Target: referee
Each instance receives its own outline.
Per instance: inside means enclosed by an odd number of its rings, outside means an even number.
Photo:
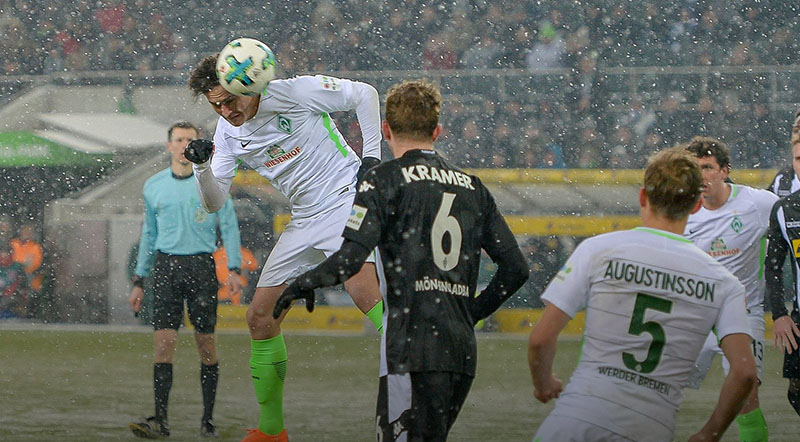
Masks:
[[[386,100],[386,119],[382,124],[383,134],[396,159],[376,166],[369,171],[360,185],[343,235],[345,239],[340,250],[313,270],[298,277],[278,299],[273,316],[278,317],[296,299],[305,298],[309,310],[313,309],[314,289],[339,283],[357,272],[370,251],[378,247],[385,277],[383,337],[377,411],[377,432],[379,441],[411,440],[444,441],[466,398],[474,378],[477,355],[474,328],[476,322],[490,315],[526,281],[529,271],[523,254],[488,190],[477,177],[468,175],[437,153],[432,146],[441,131],[439,120],[441,97],[438,88],[428,82],[412,81],[392,86]],[[499,267],[486,289],[475,296],[482,248]]]
[[[195,337],[201,360],[200,376],[204,408],[200,432],[202,436],[218,436],[212,417],[218,378],[218,365],[214,332],[216,323],[218,283],[212,254],[216,248],[218,226],[228,255],[228,265],[231,271],[238,273],[241,261],[239,229],[232,200],[229,196],[222,210],[210,215],[202,206],[194,180],[192,165],[183,155],[186,145],[198,136],[198,129],[188,121],[172,124],[168,131],[167,151],[171,154],[171,166],[148,179],[143,188],[145,210],[136,268],[129,302],[133,310],[138,313],[142,306],[143,296],[142,279],[153,277],[153,292],[154,362],[153,379],[156,414],[128,425],[136,436],[153,439],[170,435],[167,416],[168,398],[172,383],[172,361],[175,351],[178,330],[184,319],[184,300],[187,306],[189,320],[195,328]],[[240,277],[230,277],[227,282],[230,294],[241,291]]]

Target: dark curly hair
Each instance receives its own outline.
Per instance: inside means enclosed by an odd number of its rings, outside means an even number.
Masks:
[[[216,66],[218,54],[206,56],[199,62],[191,72],[188,84],[195,97],[202,95],[211,90],[220,84],[217,77],[216,70]]]
[[[727,167],[732,168],[730,150],[724,142],[708,137],[696,136],[687,144],[686,149],[698,158],[714,157],[720,167]]]

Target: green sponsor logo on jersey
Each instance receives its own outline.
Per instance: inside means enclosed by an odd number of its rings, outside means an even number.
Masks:
[[[743,226],[741,219],[737,214],[736,216],[734,216],[730,226],[736,233],[740,232]]]
[[[273,159],[285,154],[285,152],[282,148],[281,146],[276,144],[269,147],[267,150],[268,155]]]
[[[719,251],[726,250],[728,249],[726,244],[722,238],[717,238],[716,240],[712,241],[711,246],[711,251]]]
[[[292,127],[291,120],[282,116],[278,115],[278,128],[282,131],[290,135],[292,131]]]

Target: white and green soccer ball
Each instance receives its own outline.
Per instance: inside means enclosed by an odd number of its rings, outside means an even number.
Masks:
[[[220,52],[217,60],[216,71],[218,79],[223,88],[234,95],[249,96],[261,94],[267,85],[275,76],[276,59],[272,51],[266,44],[251,38],[238,38],[227,44]]]

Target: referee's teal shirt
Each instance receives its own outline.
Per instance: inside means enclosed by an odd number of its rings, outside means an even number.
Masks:
[[[173,175],[171,167],[154,175],[144,183],[143,194],[145,209],[135,274],[141,277],[148,277],[158,251],[173,255],[194,255],[204,253],[213,253],[217,247],[217,228],[218,224],[228,259],[228,268],[241,268],[241,246],[240,233],[232,199],[229,195],[225,204],[217,213],[208,213],[203,207],[192,175],[178,178]]]

